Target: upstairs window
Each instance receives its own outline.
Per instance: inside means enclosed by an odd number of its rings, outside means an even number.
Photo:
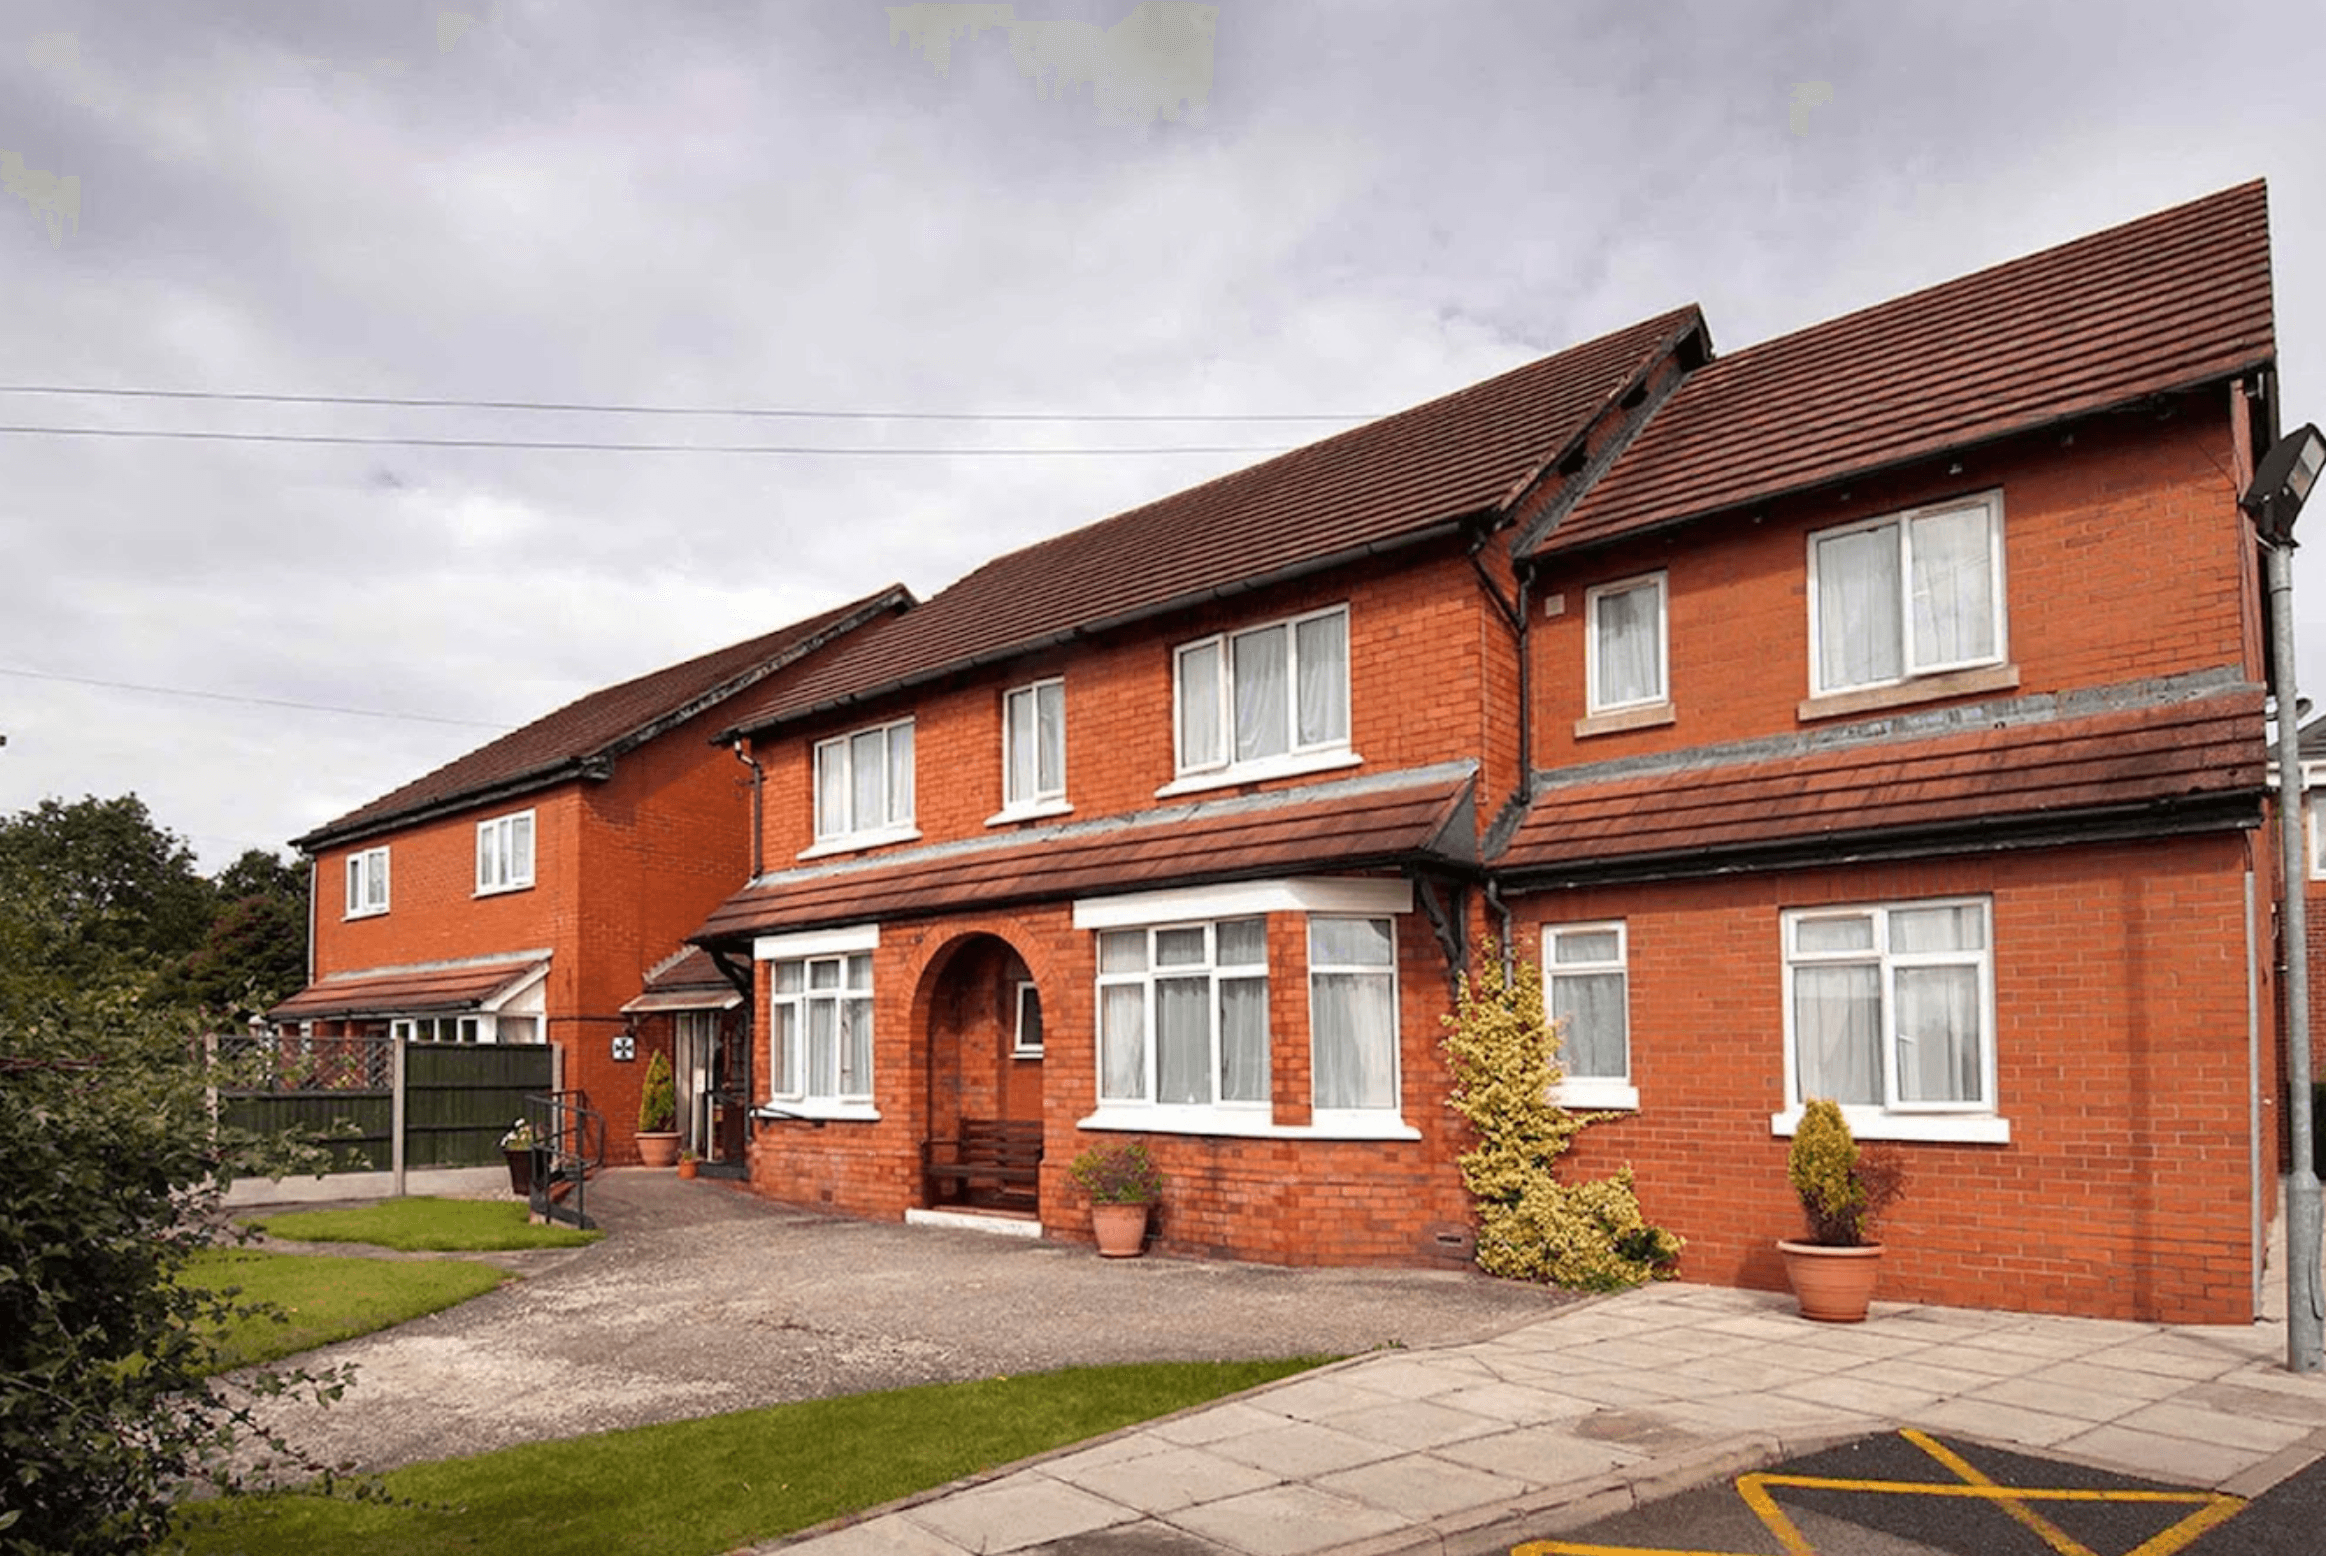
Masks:
[[[1099,936],[1099,1101],[1187,1108],[1243,1104],[1265,1109],[1269,1102],[1269,1042],[1266,920],[1259,917],[1107,932]]]
[[[1808,537],[1813,690],[1820,694],[1900,682],[1917,676],[2002,662],[2005,652],[2001,494],[1990,494],[1818,532]]]
[[[1180,646],[1175,653],[1176,749],[1178,774],[1235,773],[1246,769],[1299,771],[1305,758],[1345,754],[1349,745],[1348,614],[1345,605],[1232,633],[1215,635]]]
[[[914,724],[908,719],[818,743],[814,751],[815,789],[815,830],[818,841],[878,840],[885,834],[909,834],[914,820]]]
[[[383,846],[354,853],[347,860],[346,916],[352,918],[386,913],[389,908],[389,849]]]
[[[478,823],[476,841],[476,891],[479,895],[530,887],[534,882],[534,846],[535,812],[530,810]]]
[[[1659,705],[1669,700],[1667,680],[1666,575],[1659,573],[1590,589],[1585,597],[1589,626],[1586,650],[1587,708],[1593,714]]]
[[[1063,680],[1051,679],[1013,690],[1005,694],[1003,732],[1004,802],[1006,811],[1047,809],[1063,805],[1065,798],[1064,758],[1065,754]]]

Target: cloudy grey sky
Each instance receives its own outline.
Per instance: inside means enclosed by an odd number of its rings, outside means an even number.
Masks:
[[[900,580],[926,596],[989,556],[1249,461],[1345,424],[1330,420],[1012,420],[1022,416],[1322,417],[1387,411],[1692,299],[1724,351],[2248,179],[2269,178],[2287,421],[2326,418],[2326,54],[2279,6],[1944,4],[1225,0],[1214,7],[1034,0],[1011,6],[436,0],[8,0],[0,26],[0,385],[933,414],[961,419],[685,416],[0,394],[0,809],[133,788],[214,867],[300,832],[578,694]],[[829,453],[632,452],[62,435],[24,427],[601,444],[762,445]],[[2302,552],[2304,687],[2326,692],[2326,540]]]

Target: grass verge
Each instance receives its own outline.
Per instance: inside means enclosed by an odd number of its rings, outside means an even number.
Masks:
[[[179,1530],[196,1556],[299,1556],[325,1549],[337,1556],[397,1556],[414,1551],[524,1551],[529,1556],[595,1556],[611,1550],[638,1556],[711,1556],[1294,1373],[1333,1358],[1306,1357],[1264,1362],[1156,1363],[1077,1369],[818,1400],[531,1445],[393,1471],[374,1482],[383,1499],[358,1501],[299,1492],[222,1499],[182,1510]]]
[[[245,1249],[213,1248],[195,1253],[181,1279],[209,1289],[241,1288],[236,1303],[272,1302],[283,1316],[238,1317],[214,1330],[214,1372],[267,1362],[339,1340],[351,1338],[450,1307],[497,1287],[510,1277],[503,1271],[472,1261],[400,1261],[332,1256],[277,1254]]]
[[[272,1237],[301,1241],[353,1242],[408,1251],[494,1251],[577,1246],[598,1241],[604,1233],[556,1225],[530,1226],[527,1207],[518,1201],[478,1201],[416,1196],[382,1201],[354,1209],[278,1213],[248,1220]]]

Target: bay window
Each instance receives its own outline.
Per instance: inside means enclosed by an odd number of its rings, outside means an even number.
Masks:
[[[1269,1106],[1269,1045],[1266,919],[1246,918],[1218,922],[1108,931],[1099,936],[1100,1101],[1166,1107]]]
[[[1316,1110],[1394,1109],[1399,1105],[1398,1016],[1393,920],[1386,918],[1311,917],[1308,922],[1311,1020],[1312,1100]]]
[[[1181,645],[1174,654],[1176,769],[1183,779],[1191,775],[1296,772],[1346,759],[1349,742],[1348,615],[1345,605]]]
[[[1922,675],[2000,663],[2006,654],[2001,495],[1990,493],[1812,533],[1808,538],[1813,692],[1821,694],[1901,682]]]
[[[854,953],[773,961],[770,965],[770,1097],[777,1103],[870,1103],[872,1095],[872,957],[867,953]]]

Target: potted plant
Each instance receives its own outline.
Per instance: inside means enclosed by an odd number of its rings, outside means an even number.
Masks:
[[[1109,1257],[1137,1257],[1143,1250],[1150,1207],[1161,1198],[1162,1176],[1143,1143],[1134,1141],[1126,1145],[1094,1147],[1078,1156],[1070,1165],[1070,1174],[1092,1201],[1092,1227],[1101,1255]]]
[[[508,1169],[512,1194],[529,1197],[531,1191],[533,1154],[538,1141],[527,1119],[519,1118],[499,1140],[499,1147],[504,1154]]]
[[[678,1177],[683,1180],[692,1180],[698,1176],[700,1158],[694,1151],[682,1151],[679,1156],[677,1165]]]
[[[1866,1317],[1883,1246],[1867,1237],[1867,1224],[1903,1194],[1904,1165],[1893,1151],[1859,1149],[1836,1101],[1817,1098],[1806,1105],[1788,1154],[1788,1175],[1808,1220],[1806,1240],[1778,1242],[1803,1317],[1825,1322],[1860,1322]]]
[[[639,1109],[636,1140],[643,1165],[654,1168],[671,1167],[677,1159],[680,1140],[675,1128],[677,1108],[673,1074],[667,1054],[658,1050],[652,1055],[646,1072]]]

